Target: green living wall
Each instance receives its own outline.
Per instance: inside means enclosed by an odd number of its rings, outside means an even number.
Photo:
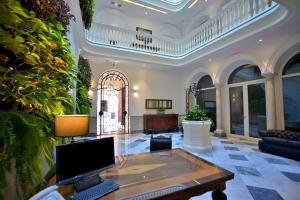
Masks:
[[[15,172],[16,176],[16,189],[19,199],[26,199],[35,193],[39,186],[43,185],[45,181],[43,177],[43,163],[42,158],[46,159],[51,166],[53,162],[52,152],[55,141],[54,135],[54,115],[71,113],[74,109],[74,103],[69,93],[73,87],[72,80],[76,80],[76,68],[73,56],[70,50],[68,41],[65,35],[68,24],[74,18],[69,12],[69,8],[64,1],[56,0],[1,0],[0,5],[0,195],[5,192],[6,183],[5,176],[8,171]]]
[[[78,70],[79,70],[77,78],[78,78],[77,84],[76,99],[77,104],[76,107],[76,113],[79,114],[90,114],[90,110],[92,105],[88,95],[88,91],[91,85],[91,70],[90,65],[88,60],[81,56],[79,58],[78,66]]]

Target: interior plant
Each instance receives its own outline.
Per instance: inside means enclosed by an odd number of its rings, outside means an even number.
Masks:
[[[197,105],[188,110],[188,112],[183,116],[183,120],[196,121],[206,121],[211,119],[207,116],[207,113],[201,110],[199,105]]]
[[[70,113],[73,109],[74,103],[69,92],[73,87],[72,80],[75,80],[77,71],[74,62],[74,58],[70,50],[68,41],[65,35],[65,31],[61,22],[49,16],[50,20],[46,21],[42,20],[32,11],[26,9],[16,0],[1,0],[0,5],[0,116],[0,200],[2,195],[6,190],[6,183],[5,176],[8,171],[15,173],[16,179],[16,189],[19,199],[27,198],[36,192],[37,186],[44,184],[43,170],[44,166],[43,157],[47,160],[50,165],[53,164],[52,147],[56,139],[53,136],[54,116],[59,114]]]
[[[93,15],[94,13],[95,4],[95,0],[79,0],[81,12],[82,12],[82,18],[85,28],[88,29],[91,27]]]
[[[88,91],[91,85],[91,70],[90,65],[88,59],[83,58],[85,57],[80,56],[79,58],[78,67],[78,72],[77,79],[78,77],[77,85],[76,100],[77,104],[76,109],[76,113],[81,114],[88,114],[90,113],[90,109],[92,105],[88,95]]]
[[[200,109],[199,105],[197,105],[189,109],[187,113],[183,118],[182,124],[184,132],[183,148],[196,153],[208,152],[212,150],[212,147],[210,141],[210,131],[211,121],[210,119],[205,112]]]
[[[156,110],[158,110],[158,113],[163,114],[165,112],[165,108],[161,107],[160,107]]]

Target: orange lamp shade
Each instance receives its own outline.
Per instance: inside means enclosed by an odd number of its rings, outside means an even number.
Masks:
[[[89,130],[89,116],[87,115],[59,115],[55,116],[55,135],[59,137],[71,137],[80,136],[88,134]]]

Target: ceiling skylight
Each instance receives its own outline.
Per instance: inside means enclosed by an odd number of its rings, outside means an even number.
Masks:
[[[158,7],[163,8],[163,9],[175,12],[182,10],[191,0],[141,0],[139,1],[144,2],[152,5]]]
[[[177,5],[185,1],[183,0],[162,0],[160,1],[165,2],[175,5]]]

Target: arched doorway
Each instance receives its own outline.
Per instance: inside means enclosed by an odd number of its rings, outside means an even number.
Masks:
[[[239,67],[232,72],[228,80],[230,116],[229,125],[231,134],[237,136],[255,137],[256,139],[258,136],[258,131],[266,129],[266,112],[265,89],[265,81],[258,66],[250,64],[246,64]]]
[[[129,133],[129,115],[128,111],[129,107],[129,97],[128,92],[129,84],[128,80],[125,75],[118,71],[111,70],[102,74],[98,81],[97,110],[98,113],[97,118],[97,134],[102,134]]]
[[[197,84],[196,102],[200,107],[203,111],[205,111],[212,120],[213,121],[213,125],[212,125],[210,130],[211,132],[215,131],[216,127],[216,89],[210,76],[208,75],[204,75],[206,76],[201,77]]]
[[[285,66],[282,73],[283,93],[284,116],[285,128],[291,129],[300,129],[300,103],[299,105],[300,94],[300,52],[299,52],[290,59]]]

